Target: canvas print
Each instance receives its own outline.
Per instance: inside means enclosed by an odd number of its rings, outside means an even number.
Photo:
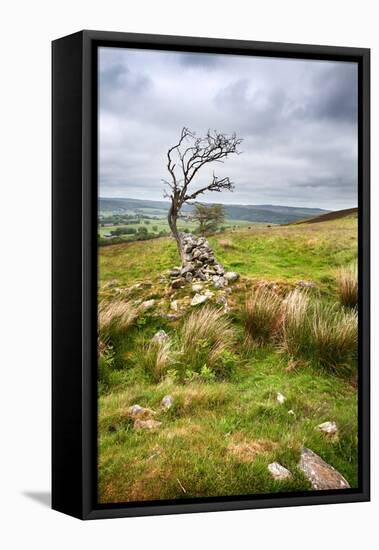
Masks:
[[[358,276],[357,272],[358,202],[358,66],[352,62],[109,47],[98,47],[98,408],[97,495],[101,504],[305,493],[358,488]]]

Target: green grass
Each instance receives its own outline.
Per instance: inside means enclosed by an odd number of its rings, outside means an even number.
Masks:
[[[338,301],[337,280],[339,268],[350,264],[357,256],[357,236],[356,219],[341,220],[309,225],[231,230],[210,238],[218,259],[229,269],[237,270],[243,276],[227,297],[231,310],[225,317],[228,325],[209,333],[214,339],[230,328],[233,334],[226,338],[226,349],[219,349],[224,372],[218,362],[210,362],[211,349],[202,348],[202,334],[193,329],[187,339],[197,338],[194,353],[182,351],[185,331],[192,308],[179,320],[169,320],[161,315],[170,311],[170,300],[174,300],[186,308],[193,294],[190,287],[172,292],[162,274],[178,262],[174,241],[169,238],[103,247],[99,251],[100,298],[102,302],[126,301],[138,307],[145,300],[155,298],[154,307],[146,311],[141,310],[137,319],[121,330],[110,322],[102,344],[99,391],[99,498],[101,502],[113,502],[268,493],[309,490],[309,484],[297,468],[301,446],[309,447],[339,471],[353,487],[357,485],[357,396],[354,369],[355,359],[349,358],[350,370],[341,372],[321,367],[316,357],[292,357],[277,342],[264,339],[257,347],[246,342],[243,308],[248,294],[262,282],[273,282],[279,297],[294,289],[298,280],[313,281],[317,287],[309,291],[309,299],[330,308]],[[163,424],[153,431],[135,431],[127,411],[134,402],[156,411],[154,418]],[[156,349],[149,348],[152,336],[161,328],[170,335],[170,361],[157,364]],[[293,479],[285,482],[273,481],[266,466],[275,460],[293,472]],[[328,420],[337,421],[339,438],[331,440],[314,428]],[[165,412],[160,406],[162,396],[171,394],[174,400],[172,408]],[[282,406],[276,401],[277,391],[287,398]],[[205,364],[216,375],[212,378],[202,368]],[[209,319],[204,325],[204,335],[209,324]],[[216,293],[211,302],[215,308]]]

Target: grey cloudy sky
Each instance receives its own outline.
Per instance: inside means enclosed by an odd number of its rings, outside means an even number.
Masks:
[[[216,164],[215,171],[218,177],[229,176],[236,185],[233,193],[203,195],[204,201],[240,204],[275,204],[336,209],[357,206],[357,66],[352,63],[141,50],[117,48],[99,48],[99,174],[100,196],[163,199],[163,186],[161,179],[167,178],[166,150],[177,142],[182,127],[186,126],[201,136],[209,128],[228,133],[235,132],[244,140],[241,149],[243,154],[231,157],[223,164]],[[200,173],[195,186],[201,186],[210,173]]]

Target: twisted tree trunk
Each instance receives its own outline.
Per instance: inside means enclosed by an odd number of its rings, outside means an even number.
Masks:
[[[182,263],[183,265],[184,253],[182,245],[182,244],[177,226],[177,221],[178,213],[174,205],[172,203],[171,205],[168,214],[168,223],[171,230],[172,234],[176,241],[178,252]]]

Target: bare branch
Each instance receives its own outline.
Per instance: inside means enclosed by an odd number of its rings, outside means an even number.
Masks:
[[[232,191],[234,186],[229,177],[219,178],[214,174],[211,182],[205,186],[191,192],[187,192],[190,185],[201,168],[211,163],[223,163],[231,154],[240,154],[239,147],[243,140],[237,137],[235,133],[229,136],[216,130],[208,130],[204,137],[196,137],[196,133],[183,126],[178,142],[167,151],[167,168],[172,181],[163,180],[165,184],[169,186],[172,192],[164,195],[172,200],[168,216],[169,225],[177,242],[180,255],[183,256],[176,222],[183,204],[208,191],[213,192]],[[180,178],[176,174],[180,172]],[[189,142],[188,146],[185,142]]]

